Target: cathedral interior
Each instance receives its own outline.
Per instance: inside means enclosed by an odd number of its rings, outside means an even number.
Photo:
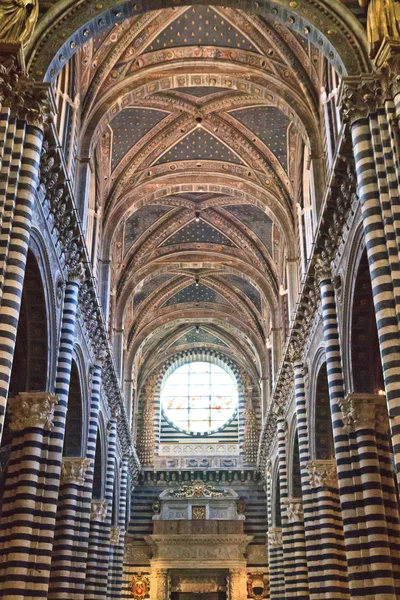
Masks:
[[[187,3],[177,0],[0,0],[0,600],[400,600],[400,4],[391,0],[237,0]]]

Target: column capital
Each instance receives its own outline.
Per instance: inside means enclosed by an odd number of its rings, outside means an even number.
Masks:
[[[76,263],[78,264],[74,264],[69,268],[68,273],[68,282],[75,283],[79,285],[80,285],[85,281],[86,277],[86,272],[83,264],[81,263]]]
[[[110,545],[111,545],[115,546],[119,544],[120,538],[123,534],[124,533],[121,526],[112,526],[110,532]]]
[[[343,122],[352,125],[359,120],[364,119],[375,112],[381,106],[381,85],[379,79],[375,74],[366,73],[359,75],[342,77],[339,89],[338,104],[340,106]]]
[[[54,425],[53,420],[55,407],[58,402],[58,397],[53,395],[48,392],[21,392],[14,398],[9,398],[8,403],[11,412],[10,427],[11,431],[21,431],[25,429],[33,427],[42,428],[46,430],[52,430]]]
[[[70,457],[66,457],[62,459],[61,470],[61,483],[68,483],[78,485],[83,485],[85,481],[87,470],[91,463],[91,459]]]
[[[335,459],[330,460],[314,460],[307,463],[306,468],[309,479],[309,484],[311,488],[328,487],[336,489],[338,488],[337,468]]]
[[[302,522],[304,519],[304,515],[302,498],[288,498],[283,500],[283,503],[286,507],[287,517],[289,523]]]
[[[360,393],[353,393],[348,395],[338,402],[342,413],[343,422],[348,431],[357,431],[363,429],[375,429],[378,407],[384,407],[387,415],[386,405],[384,397],[376,394]]]
[[[96,521],[103,522],[106,518],[109,501],[104,499],[102,500],[92,500],[91,505],[91,514],[90,516],[91,520]]]
[[[332,275],[331,268],[331,258],[329,254],[325,248],[317,255],[314,264],[314,269],[315,277],[319,285],[325,280],[331,280]]]
[[[282,529],[277,527],[272,527],[274,528],[269,528],[267,533],[268,541],[268,546],[272,548],[282,547]]]
[[[44,82],[36,82],[30,79],[18,63],[18,44],[13,44],[1,43],[0,52],[2,67],[0,74],[0,103],[4,106],[9,108],[14,116],[19,119],[25,121],[30,125],[43,128],[46,123],[51,122],[56,111],[56,107],[54,95],[51,84]]]

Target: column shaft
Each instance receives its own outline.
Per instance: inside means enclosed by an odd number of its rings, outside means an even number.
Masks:
[[[23,285],[31,227],[33,206],[37,187],[40,156],[43,138],[42,130],[19,121],[8,128],[3,157],[1,180],[4,174],[3,169],[9,172],[9,178],[6,178],[6,187],[0,187],[0,205],[4,207],[1,224],[0,245],[0,292],[1,296],[0,311],[0,441],[2,434],[7,398],[11,374],[20,310]],[[6,156],[9,152],[11,163],[8,166]]]

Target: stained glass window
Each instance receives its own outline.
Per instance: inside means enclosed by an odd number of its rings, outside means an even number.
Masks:
[[[230,374],[220,366],[205,362],[191,362],[179,367],[167,378],[161,392],[162,407],[166,418],[176,427],[189,433],[204,434],[218,430],[230,422],[236,413],[238,400],[238,394],[236,382]]]

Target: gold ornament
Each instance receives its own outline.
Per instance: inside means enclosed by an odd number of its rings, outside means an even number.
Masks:
[[[139,571],[133,575],[132,579],[132,583],[131,590],[133,596],[136,600],[140,600],[144,598],[148,597],[150,588],[150,582],[148,577],[144,575]]]

